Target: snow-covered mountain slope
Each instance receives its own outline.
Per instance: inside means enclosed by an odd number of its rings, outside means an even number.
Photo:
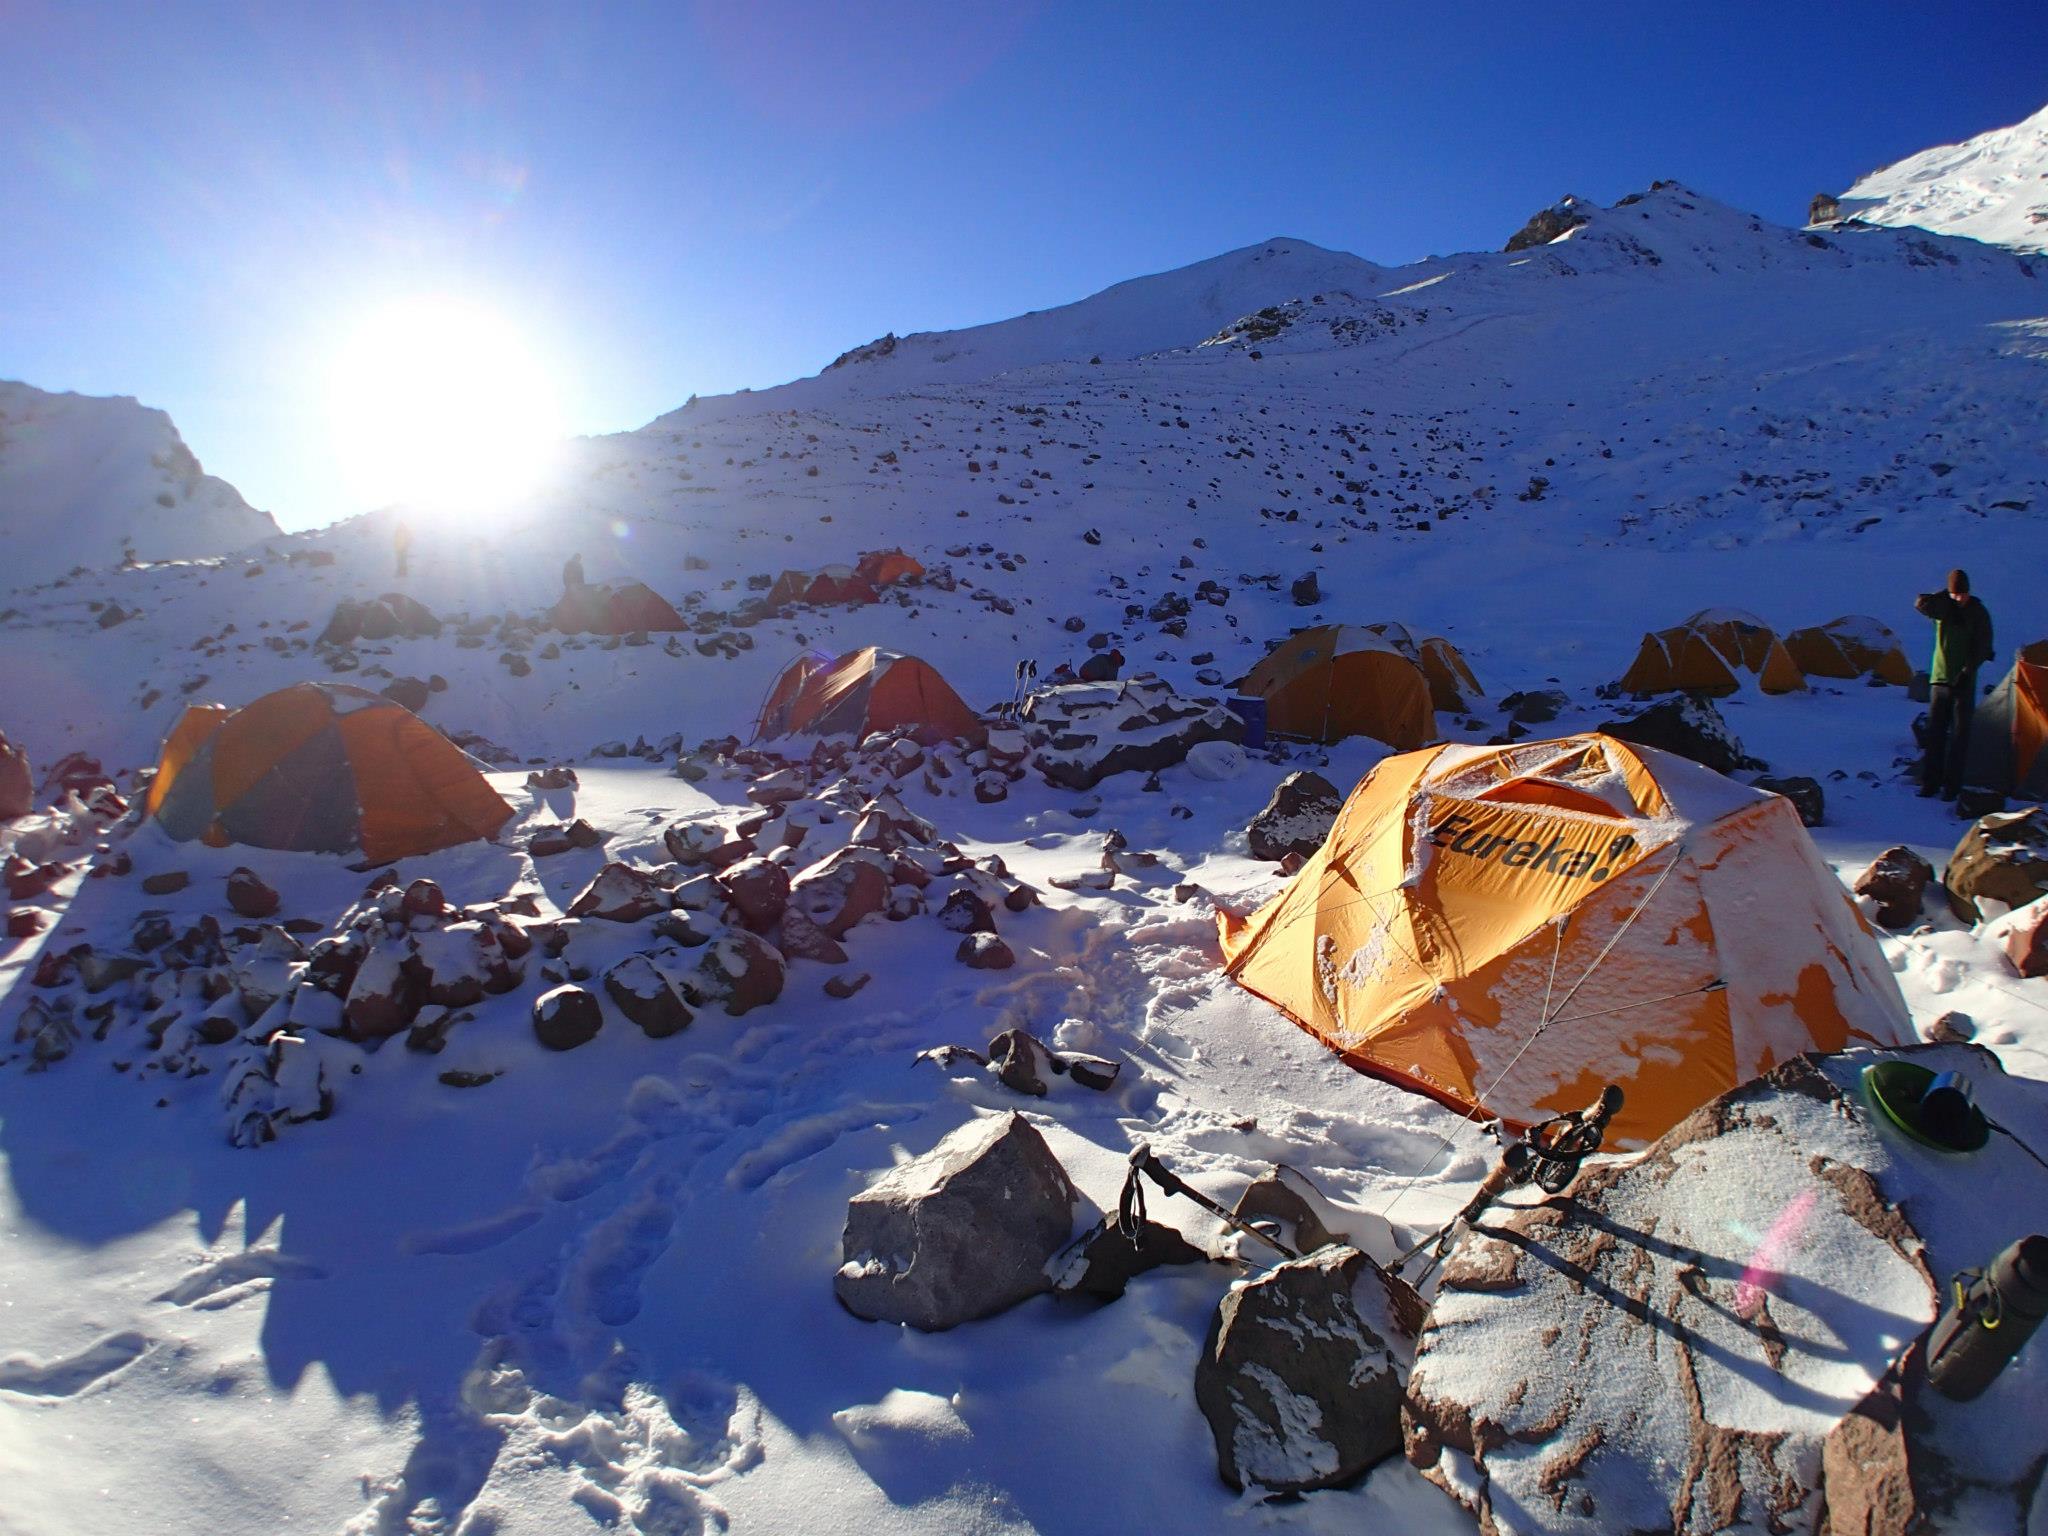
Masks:
[[[1892,226],[1908,225],[2025,250],[2048,251],[2048,106],[2022,122],[1976,136],[1960,144],[1934,147],[1864,176],[1837,200],[1840,215]]]
[[[235,551],[279,531],[269,514],[250,507],[227,481],[205,474],[167,415],[128,398],[49,393],[18,382],[0,380],[0,588],[45,582],[76,567],[112,567],[130,555],[145,561]]]
[[[374,515],[227,558],[146,563],[11,595],[0,606],[0,726],[41,764],[83,748],[118,770],[146,764],[183,706],[313,680],[437,679],[422,716],[526,758],[574,760],[576,789],[493,776],[517,813],[498,842],[404,861],[464,904],[524,893],[552,920],[607,858],[665,863],[665,827],[748,814],[748,780],[690,782],[596,746],[748,734],[773,676],[799,652],[885,645],[929,658],[976,707],[1010,699],[1018,661],[1079,662],[1094,635],[1184,691],[1218,694],[1296,625],[1397,619],[1461,646],[1490,702],[1438,721],[1454,741],[1502,734],[1511,690],[1556,687],[1558,734],[1601,724],[1641,634],[1711,605],[1748,608],[1782,629],[1870,613],[1926,652],[1912,598],[1961,563],[1996,617],[2001,652],[2048,631],[2048,269],[2014,253],[1912,230],[1790,231],[1666,183],[1612,209],[1560,203],[1537,244],[1384,270],[1283,240],[977,332],[921,337],[777,390],[697,402],[641,430],[581,443],[560,483],[460,527],[416,519],[410,575],[394,575],[391,519]],[[108,1527],[263,1536],[279,1528],[517,1536],[601,1525],[624,1532],[1213,1530],[1470,1532],[1471,1519],[1396,1456],[1353,1488],[1264,1505],[1226,1491],[1189,1385],[1207,1324],[1235,1271],[1200,1265],[1140,1277],[1121,1301],[1087,1311],[1046,1299],[931,1337],[856,1321],[832,1297],[849,1195],[977,1114],[1024,1106],[1094,1204],[1111,1208],[1133,1140],[1224,1201],[1278,1161],[1411,1242],[1465,1202],[1498,1148],[1435,1103],[1358,1074],[1220,974],[1208,893],[1242,910],[1278,888],[1242,831],[1285,773],[1310,766],[1347,787],[1385,754],[1358,739],[1255,757],[1224,779],[1181,764],[1074,792],[1028,779],[984,805],[965,773],[899,788],[949,838],[1040,887],[1041,905],[995,915],[1016,967],[970,971],[935,920],[867,921],[845,946],[872,981],[851,1000],[826,995],[820,962],[797,960],[780,999],[739,1019],[707,1006],[682,1034],[655,1040],[617,1019],[575,1052],[542,1052],[529,1021],[540,970],[416,1049],[307,1036],[335,1086],[335,1113],[254,1151],[225,1145],[221,1088],[241,1041],[194,1047],[175,1072],[91,1034],[46,1072],[0,1074],[0,1510],[37,1535]],[[365,883],[340,857],[169,843],[156,828],[88,828],[38,851],[69,870],[32,908],[45,931],[0,950],[0,1057],[41,954],[85,942],[116,956],[150,916],[235,928],[223,877],[247,863],[284,894],[279,917],[329,923]],[[1826,788],[1820,853],[1846,875],[1895,842],[1942,861],[1959,827],[1905,772],[1913,710],[1900,689],[1825,683],[1723,706],[1748,751]],[[1994,936],[1931,904],[1921,929],[1880,940],[1921,1027],[1951,1011],[2017,1075],[2048,1076],[2048,1001],[2011,972]],[[1116,1088],[1020,1100],[976,1071],[911,1064],[915,1052],[1013,1027],[1125,1062]],[[649,582],[696,626],[640,646],[536,629],[568,556]],[[737,622],[757,579],[902,544],[942,577],[873,604]],[[317,645],[336,604],[400,588],[451,621],[440,636]],[[528,835],[581,816],[609,842],[536,858]],[[1153,1214],[1207,1240],[1216,1229],[1184,1202],[1155,1199]],[[1112,829],[1130,870],[1099,887]],[[145,896],[143,880],[183,872],[185,888]]]

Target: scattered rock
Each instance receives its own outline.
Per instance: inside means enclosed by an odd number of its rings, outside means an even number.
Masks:
[[[603,982],[606,993],[621,1013],[651,1038],[664,1038],[680,1032],[694,1017],[672,983],[644,954],[627,957],[606,971]]]
[[[835,1293],[856,1316],[936,1331],[991,1315],[1050,1288],[1046,1263],[1068,1243],[1076,1195],[1069,1179],[1038,1131],[1020,1115],[981,1117],[954,1131],[929,1153],[890,1170],[850,1202]]]
[[[571,984],[558,986],[539,997],[534,1003],[532,1017],[535,1034],[542,1045],[551,1050],[564,1051],[576,1048],[594,1038],[602,1028],[602,1010],[596,996],[582,987]]]
[[[1074,1243],[1055,1267],[1059,1276],[1055,1288],[1059,1293],[1086,1296],[1106,1302],[1121,1298],[1132,1278],[1157,1267],[1207,1262],[1210,1257],[1176,1230],[1147,1219],[1134,1238],[1126,1237],[1112,1222],[1101,1223]]]
[[[747,927],[757,932],[767,932],[781,921],[789,900],[792,883],[784,865],[756,856],[743,859],[727,867],[716,879]]]
[[[644,871],[619,863],[607,863],[570,905],[566,914],[572,917],[593,917],[621,923],[636,922],[670,906],[667,892]]]
[[[190,882],[189,872],[181,870],[170,870],[145,876],[140,883],[141,890],[146,894],[156,896],[173,894],[186,888]]]
[[[1317,572],[1311,571],[1295,579],[1290,585],[1290,594],[1296,606],[1313,606],[1322,600]]]
[[[857,922],[887,907],[892,882],[886,857],[875,850],[850,845],[802,872],[791,882],[788,899],[790,909],[802,913],[813,925],[834,940],[842,939]]]
[[[1896,845],[1883,851],[1852,884],[1854,894],[1868,899],[1872,906],[1870,913],[1873,923],[1890,930],[1908,929],[1921,919],[1923,892],[1935,876],[1931,864],[1908,847]]]
[[[33,809],[33,781],[30,763],[24,751],[10,743],[4,734],[0,734],[0,822],[26,815]]]
[[[823,989],[828,995],[841,1000],[851,998],[866,986],[872,978],[867,971],[832,976],[823,984]]]
[[[232,871],[226,881],[226,901],[237,914],[250,919],[261,919],[275,914],[281,905],[280,894],[244,865]]]
[[[1931,1043],[1966,1043],[1974,1036],[1976,1029],[1974,1021],[1969,1014],[1953,1010],[1942,1013],[1927,1026],[1923,1036]]]
[[[1999,923],[1999,940],[2006,956],[2022,978],[2048,977],[2048,896],[2017,909]]]
[[[1271,799],[1247,827],[1247,840],[1253,858],[1276,863],[1292,852],[1307,858],[1321,848],[1342,806],[1342,796],[1333,784],[1316,772],[1304,770],[1290,773],[1279,783]]]
[[[1017,957],[1005,941],[993,933],[970,933],[963,937],[956,951],[956,959],[971,968],[992,970],[1007,969],[1014,966]]]
[[[1942,877],[1953,910],[1965,922],[1975,922],[2030,903],[2048,892],[2048,808],[2033,807],[2017,811],[1987,815],[1978,819],[1964,835],[1948,861]],[[2003,905],[1988,911],[1979,903],[1987,900]]]
[[[731,1016],[741,1016],[753,1008],[775,1002],[785,985],[787,966],[783,955],[760,937],[745,929],[732,929],[707,946],[689,985],[696,1001],[703,1005],[718,1004]]]
[[[1654,703],[1628,719],[1608,722],[1596,728],[1619,739],[1678,754],[1724,774],[1765,765],[1745,755],[1741,744],[1712,702],[1698,695],[1680,694]]]
[[[843,964],[848,957],[844,947],[821,930],[803,912],[791,909],[783,913],[775,946],[789,959],[805,959],[827,964]]]
[[[1221,1478],[1235,1490],[1252,1483],[1278,1493],[1346,1485],[1400,1447],[1405,1354],[1384,1275],[1365,1254],[1352,1247],[1331,1245],[1231,1288],[1220,1303],[1196,1367],[1195,1400],[1213,1430]]]
[[[1547,723],[1554,720],[1570,703],[1569,696],[1559,688],[1542,688],[1511,693],[1502,698],[1501,705],[1509,720],[1524,725]]]
[[[417,713],[424,708],[429,699],[431,690],[427,682],[412,676],[401,676],[392,679],[380,690],[383,696],[392,700],[413,713]]]
[[[1765,775],[1751,781],[1755,788],[1780,795],[1791,801],[1798,812],[1803,825],[1811,828],[1823,825],[1825,809],[1824,792],[1820,782],[1808,776],[1791,776],[1779,777]]]

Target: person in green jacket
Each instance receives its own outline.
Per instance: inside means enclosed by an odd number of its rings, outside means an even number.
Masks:
[[[1946,590],[1922,594],[1915,600],[1916,611],[1935,621],[1935,643],[1929,672],[1930,694],[1929,719],[1918,794],[1923,797],[1939,796],[1953,802],[1960,792],[1981,665],[1994,655],[1991,617],[1983,603],[1972,595],[1967,572],[1957,568],[1948,574]]]

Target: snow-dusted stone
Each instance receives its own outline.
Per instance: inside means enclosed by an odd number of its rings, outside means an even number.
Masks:
[[[255,944],[245,946],[236,954],[233,967],[235,987],[246,1011],[252,1019],[259,1016],[280,998],[287,995],[303,970],[307,953],[293,935],[276,926],[266,926]]]
[[[1851,885],[1855,895],[1866,900],[1866,910],[1879,927],[1894,930],[1909,928],[1921,919],[1924,892],[1935,876],[1931,864],[1914,851],[1900,844],[1882,851]]]
[[[823,985],[823,990],[831,997],[842,1000],[851,998],[866,986],[872,977],[866,971],[832,976]]]
[[[1625,720],[1605,722],[1596,729],[1619,739],[1674,753],[1725,774],[1747,767],[1762,767],[1761,763],[1746,756],[1741,743],[1713,703],[1703,697],[1681,693],[1651,705]]]
[[[1142,676],[1116,683],[1052,685],[1030,694],[1020,712],[1039,772],[1054,786],[1080,790],[1090,789],[1108,775],[1126,771],[1155,771],[1186,760],[1192,747],[1206,741],[1242,742],[1243,723],[1233,712],[1209,701],[1182,698],[1156,677]]]
[[[1076,1240],[1054,1267],[1058,1277],[1055,1288],[1062,1295],[1082,1295],[1109,1302],[1122,1296],[1133,1278],[1157,1267],[1207,1262],[1210,1256],[1187,1241],[1179,1231],[1149,1219],[1140,1227],[1135,1242],[1106,1220]]]
[[[776,937],[776,946],[788,959],[806,959],[828,964],[843,964],[847,958],[846,950],[801,912],[793,909],[784,912]]]
[[[964,936],[956,950],[956,959],[971,968],[989,970],[1009,969],[1016,964],[1015,953],[1006,942],[992,932],[970,932]]]
[[[759,932],[771,930],[782,917],[788,902],[791,882],[787,871],[781,864],[759,856],[740,860],[724,869],[716,879],[747,927]]]
[[[344,1005],[344,1016],[351,1035],[359,1039],[374,1039],[393,1035],[408,1027],[426,1000],[426,992],[416,966],[408,963],[412,956],[411,945],[403,940],[384,939],[376,944],[358,967]]]
[[[404,888],[401,900],[402,911],[408,916],[440,917],[448,911],[448,905],[444,893],[435,881],[425,878],[415,880]]]
[[[621,923],[635,922],[670,907],[669,895],[647,872],[614,861],[606,864],[570,905],[566,914],[572,917],[593,917]]]
[[[843,1240],[843,1263],[833,1282],[838,1299],[857,1316],[937,1331],[991,1315],[1050,1288],[1046,1263],[1068,1243],[1076,1194],[1065,1172],[1038,1131],[1020,1115],[980,1117],[955,1130],[930,1152],[891,1170],[851,1200]]]
[[[706,947],[687,984],[692,1000],[703,1006],[717,1004],[735,1018],[778,999],[786,982],[787,964],[782,954],[762,938],[745,929],[730,930]]]
[[[1997,924],[1999,941],[2008,959],[2022,978],[2048,977],[2048,897],[2043,897],[2015,910]]]
[[[801,913],[829,937],[838,940],[865,917],[884,910],[889,900],[893,874],[888,858],[877,850],[849,846],[802,871],[792,882],[789,899],[790,909]]]
[[[1195,743],[1186,754],[1187,767],[1199,778],[1214,782],[1226,782],[1240,776],[1246,767],[1247,757],[1241,745],[1231,741],[1214,740]]]
[[[957,933],[995,933],[996,927],[991,906],[973,891],[964,887],[957,887],[948,894],[935,915],[941,926]]]
[[[190,874],[182,869],[158,872],[144,877],[140,884],[141,891],[149,895],[169,895],[185,889],[190,883]]]
[[[1551,722],[1570,705],[1570,697],[1560,688],[1541,688],[1512,693],[1502,698],[1501,705],[1510,721],[1526,725]]]
[[[234,869],[227,878],[225,894],[228,904],[238,914],[249,919],[261,919],[273,915],[281,904],[281,896],[252,870],[244,866]]]
[[[602,980],[606,993],[621,1013],[651,1038],[663,1038],[680,1032],[694,1017],[669,979],[644,955],[630,955],[609,969]]]
[[[1825,816],[1824,790],[1820,783],[1810,776],[1775,776],[1763,775],[1752,781],[1756,788],[1780,795],[1791,801],[1798,812],[1803,825],[1811,828],[1823,825]]]
[[[1452,1250],[1408,1381],[1407,1458],[1475,1515],[1482,1531],[1552,1532],[1817,1530],[1820,1511],[1882,1505],[1884,1434],[1862,1411],[1939,1307],[1948,1275],[1988,1260],[2011,1235],[2048,1224],[2048,1194],[2028,1153],[1997,1135],[1964,1165],[1911,1143],[1871,1108],[1858,1082],[1865,1065],[1891,1056],[1967,1075],[1987,1116],[2031,1140],[2048,1131],[2048,1090],[1971,1045],[1944,1045],[1797,1058],[1703,1106],[1640,1155],[1587,1170],[1569,1196],[1492,1209]],[[1926,1529],[2021,1534],[2038,1475],[2040,1438],[1997,1432],[2043,1399],[2048,1363],[2021,1355],[1969,1409],[1931,1397],[1913,1411],[1910,1366],[1905,1438]],[[1959,1179],[1999,1200],[1959,1198]],[[1841,1493],[1827,1482],[1846,1466],[1855,1478]],[[1895,1528],[1834,1523],[1833,1531]]]
[[[1321,848],[1341,807],[1342,795],[1327,779],[1311,770],[1292,772],[1280,781],[1271,799],[1246,828],[1251,856],[1267,862],[1278,862],[1292,851],[1306,857]]]
[[[1363,1252],[1335,1244],[1233,1286],[1220,1303],[1196,1366],[1194,1396],[1213,1433],[1221,1478],[1235,1490],[1253,1484],[1279,1493],[1345,1485],[1401,1447],[1401,1397],[1407,1355],[1384,1275]]]
[[[471,920],[419,934],[414,940],[415,967],[425,981],[425,1001],[452,1008],[469,1007],[481,1001],[486,994],[502,994],[517,985],[521,973],[503,949],[498,933],[484,922]]]
[[[591,1041],[602,1028],[602,1011],[596,996],[580,986],[565,984],[543,994],[534,1002],[532,1016],[535,1034],[541,1044],[550,1050],[566,1051]]]
[[[1941,878],[1957,916],[1972,923],[2030,903],[2048,892],[2048,809],[2032,808],[1983,816],[1966,832],[1951,855]]]
[[[28,815],[33,808],[33,779],[30,763],[24,751],[9,743],[4,733],[0,733],[0,821]]]
[[[42,931],[47,925],[47,915],[37,908],[19,908],[8,911],[3,933],[9,940],[17,940],[31,937]]]

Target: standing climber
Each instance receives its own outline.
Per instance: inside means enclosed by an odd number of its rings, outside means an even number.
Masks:
[[[410,550],[412,546],[413,536],[408,522],[400,518],[395,524],[393,537],[396,569],[396,576],[401,579],[408,575]]]
[[[1915,600],[1916,611],[1936,621],[1935,639],[1930,671],[1930,708],[1918,795],[1954,801],[1960,793],[1980,667],[1994,655],[1992,621],[1983,603],[1972,595],[1967,572],[1957,568],[1948,574],[1946,590],[1922,594]]]
[[[572,554],[563,569],[563,580],[565,592],[572,593],[586,585],[581,553]]]

